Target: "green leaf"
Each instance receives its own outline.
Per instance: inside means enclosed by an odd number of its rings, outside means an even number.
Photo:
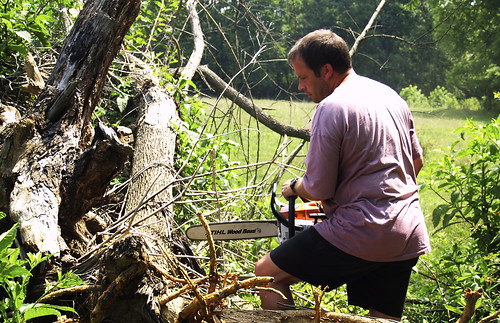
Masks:
[[[50,304],[38,303],[31,303],[27,304],[23,304],[19,310],[24,314],[24,319],[27,320],[38,317],[53,315],[57,316],[61,316],[61,311],[65,311],[74,313],[78,314],[73,308],[66,306],[54,305]]]
[[[43,306],[48,307],[56,309],[60,311],[64,311],[71,312],[75,314],[79,314],[78,313],[75,309],[71,307],[58,305],[48,304],[38,304],[41,305],[45,305]]]
[[[129,100],[129,96],[120,96],[116,98],[117,104],[117,106],[120,112],[124,112],[127,106],[128,100]]]
[[[454,212],[451,212],[444,214],[443,221],[443,227],[447,227],[450,223],[450,222],[454,217],[457,212],[456,211],[452,211]]]
[[[445,304],[444,307],[448,310],[457,314],[462,314],[462,312],[459,308],[449,305]]]
[[[31,34],[28,32],[23,30],[21,31],[16,31],[15,33],[21,38],[31,43],[33,39],[32,38]]]
[[[19,227],[19,223],[15,223],[9,230],[5,232],[0,235],[0,252],[4,251],[5,250],[12,245],[13,241],[14,241],[17,234],[17,228]]]
[[[15,278],[23,276],[30,276],[31,274],[26,268],[14,264],[2,263],[4,262],[0,263],[0,281],[5,281],[3,280]]]
[[[452,204],[455,204],[459,198],[460,196],[460,192],[457,190],[451,193],[451,200]]]
[[[29,320],[35,318],[54,315],[58,317],[62,314],[57,310],[53,308],[45,307],[29,307],[22,310],[23,314],[25,320]]]
[[[30,253],[27,253],[29,268],[33,268],[35,267],[44,261],[52,257],[53,255],[54,254],[49,254],[44,256],[41,252],[34,253],[28,252]]]
[[[8,30],[12,30],[13,28],[12,22],[7,19],[3,18],[1,20],[3,24],[7,27]]]
[[[432,218],[432,222],[434,227],[438,227],[441,221],[441,220],[448,210],[449,208],[449,206],[445,204],[440,204],[442,205],[438,205],[433,211]]]

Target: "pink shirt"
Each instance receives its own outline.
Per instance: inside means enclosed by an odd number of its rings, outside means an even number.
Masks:
[[[420,205],[413,160],[421,156],[422,150],[415,133],[412,116],[406,104],[397,93],[385,85],[367,78],[352,74],[333,93],[318,104],[312,124],[310,145],[306,160],[306,172],[303,179],[303,184],[306,191],[318,200],[322,200],[328,219],[315,226],[320,235],[337,247],[347,253],[367,260],[384,262],[404,260],[416,257],[430,251],[429,238]]]

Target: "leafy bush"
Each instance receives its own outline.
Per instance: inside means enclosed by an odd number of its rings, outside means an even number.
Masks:
[[[456,109],[460,107],[457,98],[451,93],[442,86],[437,86],[429,95],[428,99],[429,103],[432,108],[451,109]]]
[[[428,166],[430,174],[430,180],[426,185],[440,196],[443,202],[433,211],[433,223],[435,227],[442,229],[454,224],[463,224],[471,229],[471,237],[477,242],[479,249],[485,252],[500,252],[500,219],[498,215],[500,210],[500,163],[500,132],[499,127],[500,117],[485,126],[478,125],[469,120],[461,130],[460,139],[451,146],[450,153],[445,155],[439,160]],[[448,192],[449,196],[443,194],[443,191]]]
[[[23,59],[27,52],[34,47],[50,47],[53,41],[64,37],[65,33],[57,32],[64,30],[63,26],[62,11],[67,10],[69,16],[76,17],[78,10],[73,8],[78,6],[78,2],[71,0],[47,1],[31,0],[29,1],[8,1],[0,7],[0,19],[4,27],[0,29],[0,60],[4,62],[9,61],[15,64],[14,57],[20,55],[19,59]]]
[[[474,97],[470,97],[472,98],[467,98],[459,102],[460,107],[463,109],[471,111],[478,111],[482,109],[482,105],[480,101],[476,98]]]
[[[10,248],[15,239],[19,224],[16,224],[7,231],[0,235],[0,285],[5,292],[6,296],[0,301],[0,316],[3,322],[21,323],[31,319],[46,316],[61,316],[61,311],[66,311],[76,313],[74,309],[70,307],[39,303],[24,303],[27,296],[27,289],[29,281],[32,276],[31,271],[41,263],[51,257],[51,255],[44,256],[40,253],[35,254],[31,253],[27,253],[27,259],[21,259],[19,248]],[[59,275],[59,281],[53,286],[46,290],[46,293],[55,288],[64,287],[69,283],[73,284],[80,284],[83,282],[75,275],[69,274],[67,275]],[[0,212],[0,219],[4,218],[5,214]]]
[[[462,99],[459,100],[458,98],[442,86],[438,86],[432,91],[430,93],[428,97],[416,86],[411,85],[400,90],[400,96],[406,101],[410,108],[425,109],[431,108],[436,109],[459,109],[473,111],[478,111],[483,109],[482,104],[479,99],[474,97]]]
[[[407,103],[410,107],[428,107],[429,105],[427,98],[417,86],[411,85],[405,88],[404,88],[400,91],[400,95]]]
[[[432,280],[417,282],[418,290],[411,291],[414,298],[421,299],[423,307],[408,315],[415,317],[425,317],[430,322],[450,322],[458,318],[465,304],[461,293],[467,288],[475,289],[479,287],[483,289],[483,296],[477,304],[476,317],[483,317],[495,312],[500,298],[498,294],[500,258],[500,185],[500,132],[499,127],[500,117],[485,125],[478,125],[469,120],[465,126],[459,129],[460,137],[438,161],[430,164],[424,168],[424,178],[429,178],[423,185],[423,189],[431,189],[442,202],[433,210],[432,221],[435,229],[434,240],[439,242],[432,255],[423,258],[424,269],[420,268],[425,278]]]

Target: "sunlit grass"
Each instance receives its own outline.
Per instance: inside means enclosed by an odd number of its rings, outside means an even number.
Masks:
[[[273,159],[284,142],[290,141],[288,147],[282,151],[278,161],[284,161],[294,148],[301,143],[301,139],[291,138],[284,138],[256,121],[240,108],[232,105],[230,101],[223,99],[218,102],[213,118],[214,124],[209,131],[222,130],[227,134],[227,138],[239,143],[239,149],[235,149],[232,153],[231,159],[247,163],[253,163]],[[414,118],[416,130],[423,148],[426,165],[442,157],[443,151],[459,138],[459,134],[456,129],[463,126],[468,118],[484,124],[492,119],[495,115],[486,111],[481,111],[438,109],[411,107]],[[308,101],[301,102],[265,100],[255,100],[255,105],[264,109],[269,114],[279,121],[299,127],[306,127],[313,116],[315,104]],[[430,191],[422,191],[421,196],[421,204],[430,229],[431,227],[431,219],[432,211],[440,202],[437,196]],[[307,143],[292,164],[296,167],[283,175],[282,181],[301,174],[300,169],[304,169],[304,162],[308,147]],[[208,104],[214,104],[215,99],[208,99]],[[419,181],[423,180],[424,175],[420,175]],[[211,108],[207,108],[208,113]]]

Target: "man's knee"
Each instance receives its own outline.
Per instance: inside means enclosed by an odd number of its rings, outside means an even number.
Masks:
[[[301,280],[288,273],[284,271],[275,264],[271,258],[269,253],[262,258],[258,261],[255,267],[255,276],[266,276],[273,277],[272,285],[279,285],[288,286],[301,281]]]
[[[268,276],[272,274],[270,268],[271,268],[270,263],[271,265],[272,261],[270,258],[269,254],[267,254],[263,257],[256,263],[255,268],[255,275],[258,276]]]

